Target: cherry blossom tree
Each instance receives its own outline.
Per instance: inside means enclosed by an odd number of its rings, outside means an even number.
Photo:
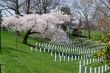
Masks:
[[[49,36],[53,36],[51,38],[55,37],[52,35],[54,35],[58,32],[59,33],[60,31],[64,33],[61,34],[64,36],[62,36],[58,34],[58,36],[64,38],[64,39],[61,40],[63,40],[66,38],[69,38],[65,35],[67,34],[60,29],[62,28],[58,28],[65,23],[69,22],[71,18],[70,16],[58,11],[54,12],[56,11],[52,11],[49,13],[40,15],[38,14],[32,14],[24,15],[22,18],[21,16],[17,17],[12,16],[8,18],[3,21],[2,26],[6,26],[5,27],[20,31],[25,31],[26,33],[24,37],[23,42],[25,44],[27,44],[27,40],[29,35],[36,33],[37,33],[41,34],[44,38]],[[60,39],[56,39],[54,40],[58,40]]]
[[[58,30],[54,33],[56,34],[52,35],[52,37],[51,41],[53,42],[60,43],[69,44],[70,42],[70,41],[67,35],[64,31],[63,29],[58,28]]]

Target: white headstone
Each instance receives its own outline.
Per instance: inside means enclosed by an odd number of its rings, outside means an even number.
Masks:
[[[42,48],[40,48],[40,53],[42,50]]]
[[[105,71],[107,71],[107,65],[105,65]]]
[[[59,56],[59,59],[61,63],[61,56]]]
[[[92,73],[92,67],[90,67],[90,73]]]
[[[98,68],[98,73],[100,73],[100,65]]]
[[[70,58],[70,57],[69,55],[68,58],[68,62]]]
[[[88,73],[88,69],[86,65],[85,68],[85,73]]]
[[[71,57],[71,61],[73,61],[73,54]]]
[[[95,66],[94,71],[94,73],[97,73],[97,70]]]
[[[33,47],[31,47],[31,51],[33,51]]]
[[[77,57],[75,54],[75,59],[76,61]]]
[[[66,56],[64,56],[64,61],[66,61]]]
[[[102,65],[102,71],[101,69],[102,73],[104,73],[104,67]]]
[[[37,51],[37,46],[36,49],[35,51]]]
[[[55,51],[55,62],[57,60],[57,56]]]
[[[51,50],[51,52],[51,57],[53,54]]]
[[[79,63],[79,73],[82,73],[82,69],[81,60]]]

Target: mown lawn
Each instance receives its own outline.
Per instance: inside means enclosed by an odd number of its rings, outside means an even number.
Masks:
[[[0,63],[3,64],[2,67],[2,73],[78,73],[79,65],[79,61],[65,62],[61,62],[57,61],[57,62],[54,61],[54,57],[51,57],[49,53],[42,53],[38,51],[37,52],[33,51],[31,51],[29,46],[22,44],[23,32],[21,36],[22,37],[17,37],[17,39],[16,41],[16,37],[15,32],[11,31],[2,31],[1,34],[1,44],[2,52],[0,54]],[[41,41],[42,41],[41,39],[37,39],[29,38],[28,43],[33,44],[31,45],[35,45],[36,42]],[[17,41],[17,43],[15,42]]]
[[[54,57],[51,57],[50,54],[46,53],[42,53],[33,51],[31,51],[29,46],[22,44],[22,37],[17,37],[17,48],[16,45],[16,39],[15,32],[9,31],[10,32],[4,31],[2,31],[1,34],[1,44],[2,50],[1,54],[0,58],[1,57],[0,61],[3,65],[2,64],[2,69],[3,73],[78,73],[78,67],[79,61],[67,62],[56,62],[54,61]],[[37,40],[30,38],[28,41],[29,43],[34,45],[38,40]]]

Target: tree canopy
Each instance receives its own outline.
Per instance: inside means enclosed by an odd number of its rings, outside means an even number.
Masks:
[[[51,12],[46,14],[38,15],[40,14],[32,14],[24,15],[23,17],[21,16],[17,16],[19,17],[12,16],[8,18],[3,21],[2,26],[6,26],[4,27],[15,29],[13,30],[23,31],[27,32],[24,38],[24,40],[25,38],[24,43],[27,43],[26,38],[28,38],[29,35],[34,33],[38,33],[40,34],[45,38],[49,36],[53,37],[53,34],[54,36],[57,32],[61,32],[64,30],[61,30],[60,26],[64,24],[62,23],[66,23],[70,21],[71,17],[68,15],[64,14],[60,12],[54,11]],[[66,34],[64,31],[62,34],[63,36],[58,35],[56,35],[62,37],[62,39],[64,35],[65,37],[66,35]],[[69,40],[66,39],[67,43]],[[64,40],[65,38],[64,36],[64,39],[61,40]],[[56,38],[55,40],[57,41]]]

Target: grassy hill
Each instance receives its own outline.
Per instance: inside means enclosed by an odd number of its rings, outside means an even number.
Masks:
[[[22,44],[23,33],[22,35],[21,33],[21,36],[16,38],[15,32],[11,31],[7,32],[8,31],[2,31],[1,34],[1,44],[2,52],[0,54],[0,63],[3,64],[2,67],[2,73],[78,73],[79,66],[79,62],[78,60],[70,62],[61,62],[57,61],[57,62],[54,61],[54,57],[51,57],[49,53],[42,53],[38,51],[37,52],[33,51],[31,51],[30,47],[26,45]],[[34,46],[37,41],[41,41],[42,40],[38,39],[29,38],[28,42]],[[100,64],[97,64],[94,66],[98,65]]]
[[[2,64],[2,69],[3,73],[78,73],[78,66],[79,62],[78,61],[70,62],[56,62],[54,61],[54,57],[51,57],[50,54],[46,53],[42,53],[33,51],[31,51],[29,46],[22,44],[22,37],[17,37],[17,48],[16,45],[16,39],[15,32],[10,32],[12,31],[6,32],[8,31],[2,31],[1,34],[1,44],[2,50],[1,55],[3,56],[0,56],[1,57],[0,61],[3,65]],[[35,40],[30,38],[28,41],[30,43],[34,45],[37,42],[35,41],[39,41],[40,40]]]

